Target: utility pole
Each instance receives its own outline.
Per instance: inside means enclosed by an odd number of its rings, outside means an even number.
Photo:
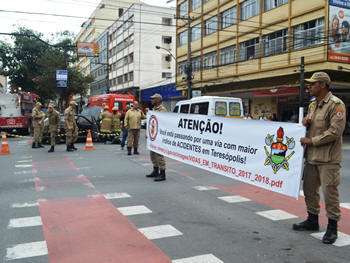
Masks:
[[[191,99],[192,97],[192,65],[191,48],[192,32],[191,27],[191,23],[192,19],[189,15],[186,19],[186,17],[179,17],[175,16],[175,19],[178,19],[187,20],[187,61],[185,70],[186,74],[187,86],[187,99]]]
[[[191,99],[192,97],[192,68],[191,49],[192,32],[191,27],[191,20],[190,16],[188,16],[187,21],[188,34],[187,45],[188,48],[187,53],[187,65],[186,69],[187,81],[187,99]]]
[[[305,85],[304,81],[305,61],[303,56],[301,57],[300,72],[300,81],[299,96],[299,123],[301,123],[304,116],[304,95]]]

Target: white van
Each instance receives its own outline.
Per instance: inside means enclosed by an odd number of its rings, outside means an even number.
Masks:
[[[238,98],[229,97],[209,96],[199,96],[201,97],[196,97],[189,100],[184,100],[177,102],[175,107],[173,111],[175,113],[194,114],[198,114],[212,116],[217,116],[233,118],[244,118],[243,106],[242,99]]]

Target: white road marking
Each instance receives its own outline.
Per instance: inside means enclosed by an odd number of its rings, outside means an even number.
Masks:
[[[29,183],[30,181],[30,183],[34,182],[34,179],[32,178],[28,178],[20,181],[17,182],[22,183]]]
[[[150,163],[139,163],[143,166],[152,166],[154,164]]]
[[[25,168],[32,167],[32,164],[18,164],[14,166],[17,168]]]
[[[22,156],[19,158],[28,159],[32,159],[32,156],[30,155],[26,155],[28,156]]]
[[[338,231],[338,237],[336,241],[333,245],[338,247],[349,246],[350,244],[350,235],[348,235]],[[317,233],[312,233],[311,236],[320,240],[322,240],[322,238],[325,233],[326,232],[315,232]]]
[[[264,217],[269,219],[273,221],[284,220],[288,219],[297,218],[297,216],[291,214],[281,210],[275,209],[277,210],[270,210],[258,212],[255,213],[257,214]]]
[[[10,219],[8,226],[8,228],[20,228],[27,227],[40,226],[42,225],[42,221],[40,216],[36,216],[38,217],[28,217],[22,218]]]
[[[136,206],[120,207],[116,208],[125,216],[128,216],[142,214],[152,213],[152,211],[145,206],[139,205],[141,206]]]
[[[108,194],[104,194],[104,197],[109,200],[114,199],[127,198],[132,197],[129,194],[125,193],[106,193]]]
[[[32,160],[30,159],[26,160],[21,160],[15,161],[18,163],[25,163],[32,162]]]
[[[211,186],[194,186],[193,188],[199,191],[204,191],[213,190],[217,190],[218,188]]]
[[[350,209],[350,203],[340,203],[340,206],[344,208]]]
[[[234,203],[247,202],[252,200],[239,196],[235,195],[231,196],[226,196],[218,197],[218,199],[220,199],[229,203]]]
[[[171,261],[174,263],[225,263],[219,259],[212,254],[206,254],[204,255],[200,255],[192,257],[179,259]]]
[[[157,226],[141,228],[137,229],[143,234],[150,240],[163,238],[175,236],[183,235],[182,233],[172,226],[170,225],[161,225]]]
[[[81,170],[88,170],[92,168],[90,167],[79,167],[76,169]]]
[[[15,171],[14,173],[15,175],[26,174],[31,174],[34,172],[31,170],[25,170],[21,171]]]
[[[25,202],[23,203],[15,203],[10,206],[13,208],[19,208],[34,207],[39,206],[39,203],[37,202]],[[46,200],[41,200],[44,201]]]
[[[47,255],[48,251],[47,246],[45,241],[41,241],[37,242],[27,243],[15,245],[11,248],[7,248],[5,260],[11,260],[27,258],[40,256]]]

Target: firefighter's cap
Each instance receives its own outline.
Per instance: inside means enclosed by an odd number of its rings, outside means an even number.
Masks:
[[[105,110],[109,110],[109,106],[107,105],[105,105],[104,108]]]
[[[36,104],[34,105],[38,106],[42,106],[41,102],[36,102]]]
[[[76,103],[73,99],[69,104],[69,105],[73,105],[77,106],[78,105],[77,102]]]
[[[118,111],[118,110],[115,106],[114,108],[113,106],[112,111]]]
[[[324,72],[315,72],[312,76],[311,78],[307,79],[304,80],[307,82],[313,83],[318,82],[326,82],[324,83],[330,84],[331,80],[328,74]]]
[[[150,97],[151,99],[158,98],[161,100],[162,100],[162,96],[160,94],[156,93],[154,95]]]
[[[53,108],[54,108],[54,105],[51,103],[49,103],[48,105],[49,109],[50,107]]]

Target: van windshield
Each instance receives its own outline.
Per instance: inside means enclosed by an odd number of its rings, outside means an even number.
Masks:
[[[209,102],[204,102],[202,103],[195,103],[191,105],[190,113],[193,114],[197,114],[206,115],[208,114]]]

